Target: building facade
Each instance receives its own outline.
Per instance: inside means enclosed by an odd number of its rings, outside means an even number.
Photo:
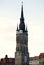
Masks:
[[[20,20],[19,29],[17,25],[16,36],[16,46],[15,59],[15,65],[29,65],[29,59],[28,46],[28,33],[27,29],[25,25],[24,18],[23,10],[23,6],[22,4],[21,11],[21,16]]]
[[[15,58],[8,58],[7,54],[5,57],[6,58],[1,58],[0,63],[0,65],[15,65]]]
[[[39,65],[39,56],[34,56],[36,57],[30,57],[29,65]]]
[[[30,57],[29,60],[30,58],[29,65],[44,65],[44,53],[40,53],[40,55],[38,56]]]
[[[39,58],[39,65],[44,65],[44,53],[40,53]]]

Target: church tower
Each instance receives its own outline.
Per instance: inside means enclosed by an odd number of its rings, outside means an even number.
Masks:
[[[16,36],[16,46],[15,59],[15,65],[29,65],[29,59],[28,46],[28,34],[27,27],[25,25],[23,12],[23,5],[22,3],[21,10],[21,15],[19,27],[17,25]]]

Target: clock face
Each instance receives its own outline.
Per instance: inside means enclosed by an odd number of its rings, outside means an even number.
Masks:
[[[27,63],[27,56],[24,56],[24,62]]]

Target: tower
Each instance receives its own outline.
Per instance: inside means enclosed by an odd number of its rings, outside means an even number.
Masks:
[[[19,29],[17,25],[16,36],[16,46],[15,59],[15,65],[29,65],[29,59],[28,46],[28,34],[27,27],[25,25],[23,12],[23,5],[22,3],[21,12],[21,16],[20,20]]]

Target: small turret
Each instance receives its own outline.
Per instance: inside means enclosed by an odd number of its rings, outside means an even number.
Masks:
[[[15,31],[18,31],[18,23],[17,26],[17,30]]]
[[[27,27],[26,25],[26,32],[28,32]]]

